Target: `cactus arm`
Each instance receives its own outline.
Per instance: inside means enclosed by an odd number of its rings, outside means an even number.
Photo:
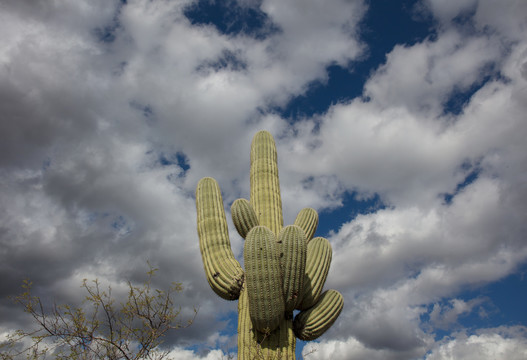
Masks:
[[[293,328],[296,336],[300,339],[306,341],[310,341],[315,339],[322,335],[335,321],[339,315],[343,307],[343,297],[337,290],[328,290],[321,295],[317,303],[308,310],[300,312],[295,318],[293,324]]]
[[[252,229],[247,235],[244,247],[244,259],[246,271],[245,279],[249,300],[249,305],[250,315],[254,328],[260,332],[268,334],[277,328],[284,313],[284,304],[282,288],[282,281],[280,267],[280,263],[276,249],[276,243],[275,236],[269,228],[263,226],[259,226]]]
[[[235,258],[231,248],[228,233],[228,228],[220,189],[216,181],[212,178],[202,178],[198,184],[196,191],[197,225],[201,253],[207,280],[209,284],[216,294],[225,299],[230,300],[234,300],[238,298],[243,282],[244,273],[239,263]]]
[[[304,282],[304,290],[302,294],[302,301],[298,308],[300,310],[308,309],[316,303],[321,293],[328,274],[332,256],[332,249],[330,244],[326,238],[318,237],[312,240],[308,243],[307,250],[306,268]]]
[[[251,146],[251,152],[250,157],[251,161],[250,172],[250,202],[259,220],[259,224],[268,227],[277,236],[282,228],[283,224],[282,206],[281,199],[278,173],[277,156],[276,146],[273,138],[269,132],[265,131],[260,131],[254,137]]]
[[[231,214],[235,227],[240,235],[244,240],[246,237],[248,232],[254,227],[259,225],[258,222],[257,216],[249,202],[245,199],[238,199],[233,202],[231,209]]]
[[[294,224],[300,227],[305,233],[307,242],[309,242],[313,237],[317,228],[318,224],[318,214],[315,209],[309,208],[305,208],[300,211],[295,220]]]
[[[303,230],[299,227],[294,225],[290,225],[281,230],[279,235],[278,242],[281,247],[281,254],[280,261],[283,274],[283,292],[285,304],[285,309],[286,313],[292,313],[296,306],[300,304],[303,287],[306,262],[307,246],[306,237]]]

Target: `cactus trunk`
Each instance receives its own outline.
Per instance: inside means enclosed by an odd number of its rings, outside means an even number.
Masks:
[[[254,331],[249,312],[249,302],[247,290],[243,287],[238,302],[238,360],[270,359],[277,360],[295,359],[295,347],[296,339],[293,330],[292,319],[281,318],[279,327],[269,334],[264,334]]]
[[[307,340],[311,340],[320,336],[335,322],[343,307],[342,295],[333,289],[321,294],[331,260],[331,246],[327,240],[319,237],[312,240],[318,224],[318,214],[314,209],[308,208],[301,210],[294,224],[283,228],[283,219],[278,170],[276,146],[271,134],[262,130],[255,135],[251,145],[250,200],[237,199],[231,207],[233,222],[239,234],[246,240],[244,250],[245,273],[230,248],[224,209],[219,187],[213,178],[200,179],[196,192],[196,199],[200,245],[206,276],[210,286],[222,298],[230,300],[238,299],[238,359],[248,360],[259,359],[295,359],[296,337]],[[303,310],[295,317],[293,324],[293,309]]]

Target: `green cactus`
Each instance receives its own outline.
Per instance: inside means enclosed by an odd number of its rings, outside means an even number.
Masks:
[[[312,340],[323,334],[335,321],[343,307],[343,296],[333,289],[321,294],[329,269],[332,253],[331,246],[326,239],[319,237],[312,239],[318,225],[318,214],[314,209],[308,208],[301,210],[293,225],[283,227],[283,221],[275,141],[268,131],[260,131],[255,136],[251,145],[250,190],[250,201],[239,199],[232,204],[231,211],[233,222],[238,232],[245,239],[244,252],[245,274],[231,249],[220,188],[215,180],[209,177],[201,179],[196,190],[197,221],[201,252],[206,275],[210,286],[221,297],[228,300],[238,299],[238,359],[249,360],[258,358],[269,359],[295,359],[295,336],[303,340]],[[294,309],[300,310],[293,321]]]

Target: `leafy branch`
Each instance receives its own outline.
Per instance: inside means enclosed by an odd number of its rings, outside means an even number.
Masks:
[[[23,292],[14,298],[15,302],[23,307],[25,312],[31,315],[36,325],[36,329],[30,331],[18,330],[9,335],[6,341],[0,344],[0,360],[7,360],[23,358],[34,360],[43,359],[49,354],[57,359],[87,359],[127,360],[146,359],[158,360],[167,358],[169,351],[160,349],[168,330],[185,328],[191,325],[197,312],[195,307],[193,317],[185,322],[175,321],[181,315],[181,308],[175,308],[172,298],[174,294],[182,291],[182,283],[175,283],[167,290],[162,290],[152,287],[152,280],[157,270],[150,266],[146,282],[138,287],[128,282],[128,293],[125,301],[118,304],[113,296],[111,287],[103,290],[98,280],[89,281],[84,279],[81,286],[87,293],[82,306],[76,307],[67,304],[61,305],[54,304],[50,310],[46,310],[40,297],[32,295],[32,283],[25,279],[22,285]]]

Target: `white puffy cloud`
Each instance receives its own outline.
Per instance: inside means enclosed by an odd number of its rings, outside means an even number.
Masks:
[[[367,347],[362,343],[353,337],[351,337],[344,341],[328,340],[312,345],[314,352],[308,356],[314,359],[321,359],[352,360],[366,359],[382,360],[404,360],[416,358],[420,354],[413,351],[395,351],[388,349],[374,349]]]
[[[523,39],[522,34],[525,30],[525,24],[527,20],[524,15],[527,9],[525,2],[521,0],[510,0],[505,4],[497,3],[491,0],[463,0],[459,1],[423,0],[420,5],[429,10],[432,16],[443,26],[448,26],[459,17],[469,16],[476,29],[498,34],[508,41],[515,41]]]
[[[483,359],[524,359],[527,355],[527,341],[524,327],[501,327],[494,329],[482,329],[477,334],[469,335],[463,332],[456,334],[451,338],[447,338],[443,340],[426,356],[425,360],[435,360],[458,359],[462,360]]]
[[[181,348],[176,349],[172,350],[167,354],[168,358],[178,359],[185,360],[214,360],[228,358],[229,355],[220,350],[213,350],[209,351],[202,355],[200,354],[196,354],[194,351]]]
[[[414,359],[439,360],[454,359],[459,360],[486,359],[523,359],[527,354],[527,347],[524,327],[500,327],[480,330],[477,334],[470,335],[463,332],[456,333],[451,337],[446,337],[442,340],[425,356],[417,352],[398,352],[386,349],[373,349],[366,347],[360,342],[351,337],[345,341],[328,340],[317,343],[312,346],[315,351],[308,356],[315,359],[344,359],[348,360],[361,359],[397,360]]]
[[[449,29],[440,34],[437,39],[428,39],[421,43],[406,47],[398,45],[388,54],[386,64],[381,66],[365,86],[365,95],[369,97],[382,108],[387,107],[402,106],[422,116],[434,117],[442,114],[444,104],[453,93],[466,91],[474,84],[478,84],[485,76],[491,73],[492,68],[500,59],[501,55],[504,50],[497,38],[481,35],[467,36],[453,29]]]

